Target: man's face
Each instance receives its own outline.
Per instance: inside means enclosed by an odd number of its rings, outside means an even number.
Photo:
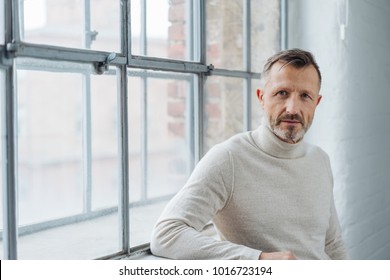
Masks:
[[[306,132],[309,128],[313,119],[315,110],[321,99],[321,95],[319,95],[320,86],[319,77],[317,72],[313,65],[298,69],[290,65],[283,66],[285,62],[276,62],[270,70],[265,80],[264,89],[257,91],[258,98],[265,113],[269,126],[273,133],[283,141],[290,143],[296,143],[301,140]]]

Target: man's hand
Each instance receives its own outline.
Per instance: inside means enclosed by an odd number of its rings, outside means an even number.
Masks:
[[[288,251],[284,252],[273,252],[265,253],[267,252],[262,252],[259,257],[259,260],[297,260],[297,258],[291,251]]]

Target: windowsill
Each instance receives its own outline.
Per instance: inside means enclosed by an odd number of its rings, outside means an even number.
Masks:
[[[152,254],[150,250],[148,245],[145,246],[145,247],[139,250],[128,256],[119,259],[130,260],[167,260],[167,258],[156,256]],[[210,221],[210,223],[206,225],[204,229],[203,228],[202,233],[208,236],[213,237],[217,239],[217,234],[214,227],[212,223]]]
[[[86,260],[99,258],[116,253],[119,249],[119,217],[117,212],[115,213],[84,221],[35,232],[35,233],[19,236],[17,241],[18,259],[29,260],[52,260],[56,259],[65,260]],[[152,228],[167,201],[160,202],[136,207],[130,209],[130,217],[131,231],[130,244],[144,244],[150,241],[149,236]],[[0,258],[3,259],[3,242],[0,240]]]
[[[136,253],[122,259],[129,260],[167,260],[167,258],[165,258],[153,255],[150,251],[151,250],[147,249]]]

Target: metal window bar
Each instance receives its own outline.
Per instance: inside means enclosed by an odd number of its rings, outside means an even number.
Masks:
[[[243,68],[246,73],[250,73],[251,69],[251,35],[250,37],[251,31],[251,0],[243,0],[243,40],[244,44],[243,49]],[[243,130],[248,132],[251,128],[251,77],[246,77],[243,82]]]
[[[197,164],[204,154],[204,111],[204,87],[206,76],[206,74],[210,74],[209,69],[206,64],[206,17],[206,9],[205,0],[200,0],[197,4],[195,11],[198,11],[197,16],[199,23],[197,26],[197,36],[199,43],[197,44],[198,48],[199,62],[206,67],[206,71],[200,73],[196,78],[194,85],[195,85],[194,92],[194,159],[194,164]]]
[[[128,104],[127,69],[125,66],[121,66],[118,70],[118,81],[120,86],[118,90],[118,96],[119,94],[118,103],[120,124],[119,137],[119,153],[121,162],[120,175],[119,207],[119,211],[120,239],[119,245],[123,252],[130,253],[130,222],[129,209],[130,205],[129,200],[129,174],[128,129]]]
[[[2,148],[4,162],[3,167],[3,224],[4,231],[3,236],[3,255],[5,259],[17,259],[17,238],[18,234],[17,219],[17,157],[16,129],[14,120],[16,117],[16,108],[15,95],[16,91],[14,87],[15,64],[13,60],[8,60],[7,54],[2,53],[2,63],[7,62],[5,73],[5,93],[3,97],[2,104],[3,121],[2,126],[3,143]],[[15,35],[15,15],[18,15],[17,8],[15,1],[4,1],[5,27],[5,43],[7,46],[13,39]]]
[[[287,49],[288,47],[288,1],[286,0],[280,0],[280,4],[279,2],[280,8],[280,49],[283,50]]]
[[[186,102],[186,112],[188,112],[188,116],[186,118],[186,128],[185,137],[187,144],[188,148],[187,163],[187,168],[186,173],[188,177],[195,166],[194,157],[195,150],[194,147],[194,105],[194,78],[192,75],[187,90],[188,99],[187,97]],[[196,34],[195,25],[194,12],[192,12],[197,10],[197,8],[194,4],[194,0],[186,0],[186,19],[187,17],[186,26],[186,58],[191,61],[193,61],[196,55],[195,50],[196,52],[195,44],[196,40],[195,38]]]
[[[141,100],[141,140],[141,200],[146,200],[148,191],[148,120],[147,122],[148,108],[147,104],[148,102],[148,79],[146,74],[145,76],[141,77],[141,89],[140,87]],[[141,11],[140,24],[141,27],[140,32],[140,54],[146,56],[148,52],[147,49],[147,0],[140,0],[140,13]]]
[[[124,66],[119,67],[117,76],[119,85],[118,92],[119,97],[118,102],[120,126],[119,135],[119,151],[121,166],[119,175],[120,179],[119,204],[119,224],[120,228],[119,245],[122,251],[126,253],[130,253],[130,216],[129,211],[130,205],[129,182],[129,165],[128,120],[128,90],[127,67]],[[121,52],[128,57],[131,49],[131,39],[130,16],[131,7],[130,0],[122,0],[121,17]]]
[[[89,213],[92,209],[92,142],[91,115],[91,78],[89,73],[85,73],[83,76],[83,132],[83,179],[84,181],[83,186],[84,190],[83,205],[83,209],[84,213]],[[91,45],[91,38],[90,34],[91,30],[91,19],[90,0],[84,0],[84,29],[83,44],[86,49],[90,49]]]
[[[17,181],[16,168],[17,164],[16,156],[17,152],[16,135],[16,130],[14,122],[16,112],[15,111],[15,92],[13,80],[14,80],[14,66],[9,66],[5,72],[5,93],[3,97],[1,113],[3,111],[2,135],[8,136],[3,138],[3,148],[2,146],[4,160],[3,165],[4,170],[3,175],[3,224],[4,230],[3,237],[4,251],[3,255],[5,259],[17,259],[17,238],[18,234],[17,221]]]

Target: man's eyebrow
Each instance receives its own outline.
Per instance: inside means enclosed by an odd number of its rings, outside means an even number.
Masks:
[[[277,91],[281,90],[292,91],[292,87],[287,85],[281,84],[279,84],[271,87],[272,91]],[[316,90],[306,89],[301,88],[297,90],[302,93],[304,93],[302,92],[310,94],[315,95],[315,91]]]

